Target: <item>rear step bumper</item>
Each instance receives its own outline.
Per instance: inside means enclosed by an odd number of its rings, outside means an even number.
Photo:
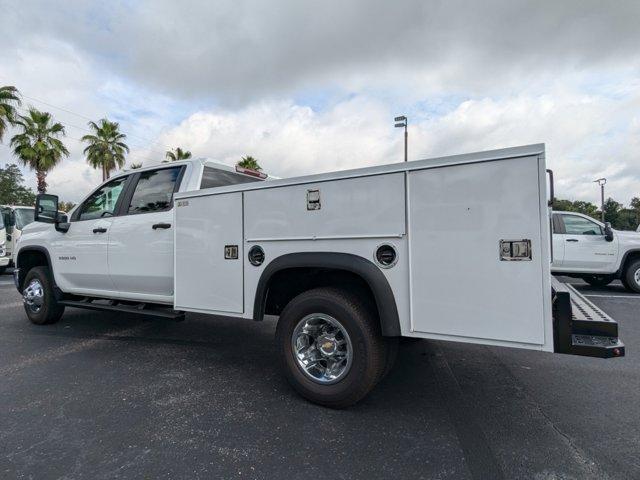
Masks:
[[[625,355],[625,347],[618,337],[618,323],[589,301],[570,285],[561,283],[552,276],[553,319],[554,333],[554,352],[603,358],[621,357]]]

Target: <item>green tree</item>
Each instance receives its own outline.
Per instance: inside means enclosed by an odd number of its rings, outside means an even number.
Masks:
[[[64,211],[62,212],[68,213],[76,204],[72,202],[66,202],[62,201],[60,202],[59,203],[59,210]]]
[[[179,147],[177,147],[173,150],[167,151],[165,156],[167,162],[180,161],[178,160],[188,159],[192,157],[191,151],[184,151]]]
[[[610,197],[604,202],[605,217],[605,221],[611,223],[615,229],[618,224],[618,222],[622,208],[622,204]]]
[[[599,219],[597,206],[590,202],[582,201],[573,201],[564,199],[560,199],[554,198],[553,209],[557,211],[568,211],[581,213]]]
[[[250,156],[245,156],[241,158],[241,160],[237,162],[237,166],[244,168],[250,169],[252,170],[261,171],[262,169],[258,162],[254,157]]]
[[[81,140],[89,144],[83,151],[87,158],[87,162],[95,169],[101,169],[102,173],[103,181],[109,178],[110,172],[125,165],[125,153],[129,153],[129,148],[124,142],[127,136],[119,131],[119,124],[104,118],[97,124],[91,120],[88,124],[93,133],[90,135],[84,135]]]
[[[23,175],[19,168],[16,164],[9,164],[4,168],[0,168],[0,204],[9,205],[24,205],[29,206],[35,204],[35,193],[24,185],[24,180]]]
[[[16,107],[21,104],[18,91],[14,86],[2,86],[0,89],[0,143],[8,126],[9,125],[13,125],[16,118]]]
[[[640,224],[640,198],[638,197],[633,197],[630,202],[630,209],[634,212],[636,225]]]
[[[47,173],[59,163],[63,157],[67,157],[69,153],[63,143],[58,137],[65,135],[64,127],[59,123],[54,122],[50,113],[46,112],[41,112],[31,107],[27,115],[21,115],[14,123],[22,131],[11,138],[11,144],[14,154],[22,163],[35,171],[37,179],[37,189],[39,193],[45,193],[47,188],[46,177]]]

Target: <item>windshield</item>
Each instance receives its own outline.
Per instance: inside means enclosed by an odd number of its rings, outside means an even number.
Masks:
[[[25,226],[33,222],[34,222],[34,208],[16,208],[15,210],[16,224],[16,228],[21,231]]]

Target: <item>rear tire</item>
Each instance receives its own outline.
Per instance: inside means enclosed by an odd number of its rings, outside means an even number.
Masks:
[[[308,401],[332,408],[346,408],[358,402],[370,392],[385,372],[389,350],[387,344],[381,334],[379,324],[360,300],[355,296],[334,288],[318,288],[300,294],[288,303],[281,315],[276,328],[276,340],[286,378],[295,390]],[[336,374],[336,378],[331,378],[331,374]]]
[[[59,305],[55,298],[52,276],[48,267],[43,266],[39,266],[31,269],[26,275],[22,291],[25,311],[30,321],[35,324],[40,325],[44,325],[56,323],[63,315],[65,308],[63,305]]]
[[[640,259],[631,262],[625,269],[621,278],[622,282],[626,289],[632,292],[636,293],[640,293]]]
[[[614,275],[590,275],[583,277],[583,280],[592,286],[597,287],[602,287],[607,285],[611,283],[614,279]]]

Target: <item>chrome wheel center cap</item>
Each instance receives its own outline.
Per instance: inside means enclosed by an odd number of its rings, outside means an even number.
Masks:
[[[318,338],[318,347],[322,354],[326,356],[330,356],[334,354],[337,350],[337,344],[336,339],[332,336],[322,336]]]

